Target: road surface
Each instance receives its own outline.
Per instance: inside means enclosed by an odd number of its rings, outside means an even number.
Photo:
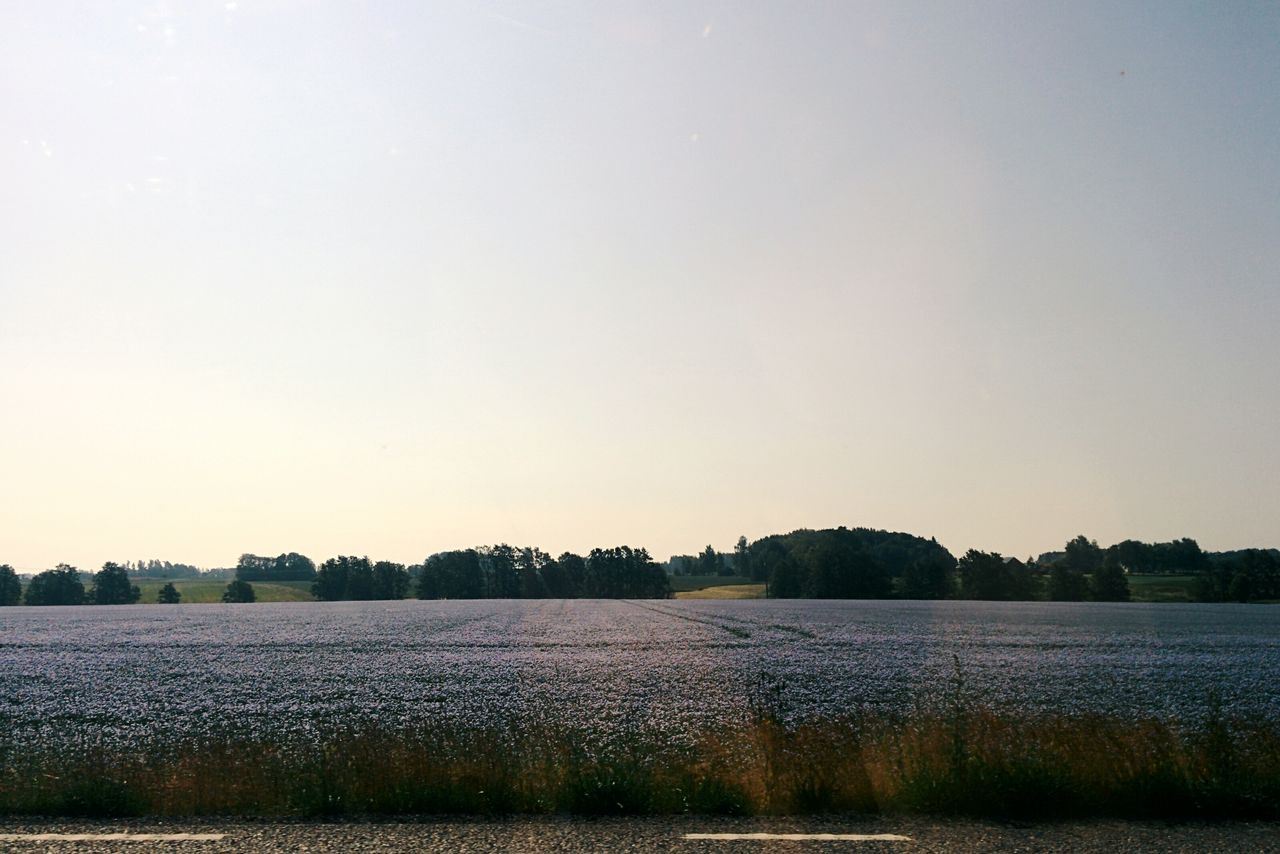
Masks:
[[[425,820],[418,822],[353,822],[331,823],[210,820],[109,822],[0,820],[0,852],[108,852],[191,852],[195,854],[230,852],[309,852],[313,854],[364,854],[368,852],[448,852],[452,854],[586,852],[675,852],[729,854],[748,852],[1004,852],[1280,852],[1280,824],[1252,823],[1171,825],[1123,822],[1101,822],[1025,825],[907,819],[846,820],[797,818],[735,819],[689,817],[593,820],[556,817],[506,820]]]

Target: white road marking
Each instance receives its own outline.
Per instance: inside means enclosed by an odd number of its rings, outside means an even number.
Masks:
[[[6,833],[0,835],[0,841],[9,842],[98,841],[153,842],[185,841],[214,842],[224,840],[225,834],[218,833],[42,833]]]
[[[835,841],[912,841],[911,837],[894,834],[846,834],[824,833],[765,833],[687,833],[682,837],[687,840],[720,840],[727,841],[740,840]]]

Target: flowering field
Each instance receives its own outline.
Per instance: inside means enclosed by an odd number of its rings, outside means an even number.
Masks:
[[[676,739],[714,724],[741,721],[763,702],[787,719],[807,720],[853,713],[903,713],[939,702],[958,674],[969,699],[991,708],[1025,715],[1099,713],[1115,718],[1196,719],[1212,703],[1234,717],[1280,718],[1280,609],[1225,605],[1099,605],[884,602],[552,600],[268,604],[247,606],[12,608],[0,613],[0,723],[11,738],[26,744],[124,743],[219,733],[253,736],[322,733],[335,728],[453,723],[471,726],[564,724],[604,732],[640,731]]]

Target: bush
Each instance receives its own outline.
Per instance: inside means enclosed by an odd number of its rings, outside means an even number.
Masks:
[[[238,579],[230,582],[227,586],[222,596],[223,603],[253,603],[256,599],[256,595],[252,585],[249,583]]]

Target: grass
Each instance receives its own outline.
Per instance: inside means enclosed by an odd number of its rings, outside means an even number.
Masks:
[[[699,590],[711,587],[749,584],[753,583],[751,578],[744,576],[690,575],[669,575],[672,589],[676,593]]]
[[[836,813],[954,815],[1005,819],[1116,818],[1173,819],[1235,818],[1280,819],[1280,728],[1269,722],[1229,720],[1216,713],[1196,722],[1130,721],[1092,716],[1010,717],[958,701],[944,710],[901,717],[861,715],[796,724],[784,723],[766,697],[748,722],[707,729],[689,746],[635,733],[604,737],[569,728],[354,729],[294,740],[220,737],[147,749],[31,751],[8,739],[0,743],[0,815],[186,815],[293,816],[438,814],[797,814]]]
[[[253,582],[257,602],[314,601],[310,591],[310,582]],[[186,604],[219,603],[229,581],[191,580],[173,580],[173,584],[181,595],[181,603]],[[168,581],[151,579],[134,579],[133,583],[139,587],[141,592],[140,603],[156,603],[159,590]]]
[[[707,587],[695,590],[683,591],[675,593],[675,599],[759,599],[765,597],[765,586],[762,582],[753,584],[739,584]]]
[[[1138,575],[1132,574],[1127,577],[1129,583],[1132,600],[1138,602],[1193,602],[1196,576],[1184,575]]]

